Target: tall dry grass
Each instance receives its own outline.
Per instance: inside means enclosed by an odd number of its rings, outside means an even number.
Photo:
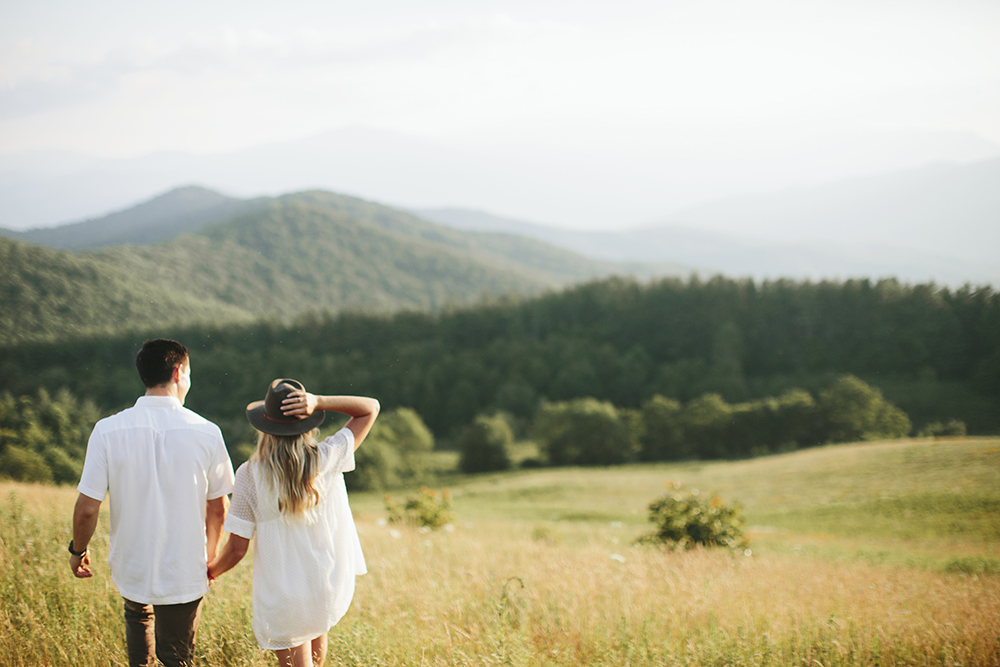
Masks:
[[[370,574],[360,578],[352,609],[331,634],[329,665],[948,665],[1000,665],[1000,576],[954,574],[927,567],[875,564],[863,559],[773,548],[763,539],[750,555],[717,551],[667,552],[632,545],[641,523],[594,518],[598,509],[627,519],[633,502],[647,493],[617,471],[539,471],[535,491],[522,495],[533,476],[470,479],[469,493],[454,500],[459,518],[452,531],[428,532],[382,524],[377,497],[357,496],[355,506]],[[84,582],[71,578],[65,548],[75,491],[0,482],[0,665],[124,665],[124,645],[121,601],[109,580],[105,562],[107,517],[94,543],[96,577]],[[273,656],[257,649],[250,630],[252,566],[248,559],[213,585],[204,610],[198,645],[200,665],[274,665]],[[946,484],[975,475],[961,466],[982,464],[970,451],[955,450]],[[765,497],[763,460],[747,462],[746,487]],[[719,463],[714,478],[738,487],[740,463]],[[633,469],[637,479],[677,479],[685,470]],[[832,475],[817,496],[857,484]],[[978,553],[996,554],[997,546],[987,530],[977,544]],[[581,520],[553,520],[550,509],[568,512],[579,506]],[[703,480],[713,480],[712,464],[687,471]],[[812,495],[804,495],[777,509],[810,504]],[[608,487],[587,492],[591,474]],[[781,458],[777,478],[796,462]],[[813,469],[815,462],[804,452],[800,466]],[[902,449],[887,447],[890,456],[903,456]],[[818,538],[792,534],[800,542]],[[603,506],[592,494],[606,494]],[[847,448],[848,456],[868,456]],[[506,515],[489,502],[496,498]]]

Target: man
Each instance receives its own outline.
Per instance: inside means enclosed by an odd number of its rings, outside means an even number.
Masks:
[[[73,538],[69,545],[71,570],[78,579],[92,577],[88,547],[97,525],[100,506],[107,493],[110,503],[110,541],[108,559],[112,581],[123,598],[129,665],[153,667],[157,657],[167,667],[192,664],[201,601],[208,589],[207,562],[215,557],[234,479],[233,469],[219,427],[182,406],[191,385],[189,351],[175,340],[146,340],[135,361],[146,391],[133,407],[97,422],[89,441],[73,519]]]

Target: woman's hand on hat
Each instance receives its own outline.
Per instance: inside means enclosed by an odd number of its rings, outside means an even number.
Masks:
[[[282,413],[286,416],[295,416],[300,419],[304,419],[310,416],[315,410],[317,406],[317,396],[303,390],[294,390],[288,394],[286,398],[282,401]]]

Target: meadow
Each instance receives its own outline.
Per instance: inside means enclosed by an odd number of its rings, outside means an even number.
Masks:
[[[368,565],[346,618],[331,631],[327,665],[820,665],[1000,665],[1000,438],[969,438],[838,445],[740,461],[525,470],[500,474],[441,477],[439,484],[451,490],[456,520],[444,530],[432,531],[388,524],[381,494],[355,493],[351,497]],[[103,516],[93,544],[95,577],[84,582],[72,579],[66,553],[75,489],[0,481],[0,665],[124,665],[122,605],[106,570],[107,516]],[[649,529],[647,503],[663,494],[669,480],[742,504],[749,527],[750,549],[736,553],[720,549],[677,552],[634,544]],[[258,649],[250,631],[252,566],[249,558],[213,585],[203,611],[198,647],[200,665],[274,665],[273,656]]]

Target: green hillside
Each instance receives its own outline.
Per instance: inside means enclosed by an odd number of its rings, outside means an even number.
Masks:
[[[134,271],[105,257],[67,253],[0,237],[0,301],[3,305],[0,321],[0,339],[6,343],[63,339],[115,333],[144,328],[155,322],[170,325],[216,321],[245,322],[251,319],[249,313],[213,298],[204,298],[151,281],[140,271]]]
[[[387,230],[341,212],[315,206],[293,198],[281,198],[192,236],[183,236],[167,244],[144,247],[119,246],[98,251],[95,256],[200,297],[230,304],[261,317],[289,317],[307,310],[438,308],[450,302],[471,302],[486,292],[537,292],[556,283],[555,276],[533,272],[489,256],[480,256]]]
[[[0,323],[0,343],[46,340],[166,326],[244,322],[255,317],[287,319],[307,311],[439,309],[446,305],[474,303],[487,295],[516,294],[531,295],[592,277],[637,269],[587,259],[538,242],[507,235],[457,232],[378,204],[319,191],[241,202],[191,188],[119,214],[112,224],[106,218],[66,227],[68,238],[81,247],[105,246],[88,253],[59,252],[13,240],[3,240],[5,258],[0,279],[6,297]],[[121,245],[107,243],[168,238],[159,244]],[[206,224],[212,210],[220,217]],[[60,237],[51,229],[49,241]]]
[[[20,240],[56,249],[73,250],[90,250],[112,245],[147,245],[171,240],[184,233],[196,232],[206,225],[223,219],[253,204],[196,186],[188,186],[175,189],[146,202],[102,217],[56,227],[36,229],[20,232],[0,230],[2,234]]]

